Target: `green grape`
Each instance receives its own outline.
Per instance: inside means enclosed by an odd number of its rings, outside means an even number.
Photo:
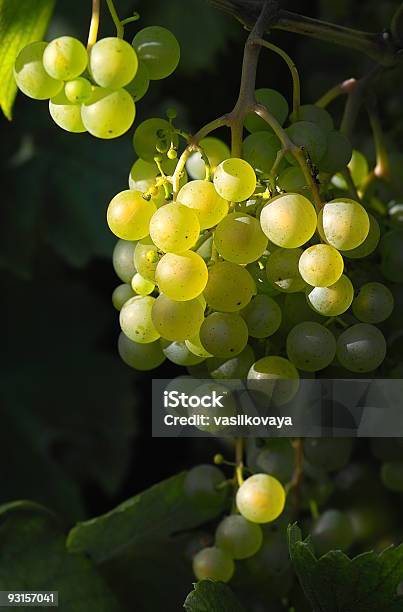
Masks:
[[[199,141],[199,145],[202,149],[204,153],[208,158],[212,173],[214,173],[217,166],[226,159],[230,158],[230,150],[227,144],[216,138],[212,137],[207,137]],[[201,180],[205,178],[206,172],[205,164],[200,153],[198,152],[194,152],[189,157],[186,163],[186,168],[191,178]]]
[[[402,283],[403,281],[403,230],[398,229],[388,232],[383,236],[380,244],[381,260],[381,270],[384,277],[391,282]]]
[[[381,477],[383,485],[388,489],[394,492],[403,493],[403,461],[395,461],[393,462],[389,462],[383,463],[381,471]]]
[[[63,87],[63,82],[57,79],[53,79],[45,70],[43,66],[43,55],[47,46],[47,42],[35,42],[28,45],[21,50],[15,62],[14,69],[14,76],[18,87],[23,93],[31,98],[41,100],[47,99],[56,95]]]
[[[241,515],[234,514],[224,518],[218,526],[215,535],[215,540],[216,546],[227,553],[232,558],[237,560],[241,559],[245,559],[254,555],[261,548],[263,541],[263,535],[262,530],[258,524],[249,522]]]
[[[330,114],[324,109],[320,107],[313,104],[308,104],[300,106],[298,113],[298,119],[301,121],[311,122],[319,126],[324,132],[329,133],[334,130],[334,123],[332,118]]]
[[[158,26],[150,26],[140,30],[135,36],[132,43],[140,60],[146,65],[149,73],[150,80],[159,80],[168,77],[176,68],[179,62],[180,56],[180,49],[179,44],[175,36],[168,29]]]
[[[280,190],[282,191],[294,193],[300,193],[309,199],[310,191],[306,181],[305,177],[302,171],[299,167],[291,166],[282,171],[279,175],[277,179],[277,184]]]
[[[142,296],[148,295],[153,292],[155,288],[155,284],[151,281],[145,278],[141,274],[137,273],[133,276],[131,283],[132,288],[135,293]]]
[[[285,503],[285,490],[281,483],[275,478],[267,474],[259,473],[251,476],[244,481],[239,488],[236,495],[236,501],[237,507],[242,516],[252,523],[265,523],[273,521],[280,516],[284,509]]]
[[[345,551],[349,549],[352,545],[354,540],[353,528],[348,516],[344,513],[337,510],[330,509],[325,511],[318,519],[312,531],[311,537],[314,548],[318,556],[321,556],[327,552],[335,549]]]
[[[146,279],[152,282],[155,282],[155,273],[157,265],[161,257],[157,247],[154,244],[148,236],[138,242],[135,246],[134,253],[134,264],[139,273]]]
[[[267,259],[266,268],[267,277],[279,291],[289,293],[302,291],[306,288],[306,283],[301,276],[298,266],[299,260],[303,250],[299,248],[291,249],[280,249],[273,252]]]
[[[247,264],[259,259],[266,249],[268,241],[261,229],[259,222],[253,217],[247,214],[238,212],[234,212],[227,215],[217,226],[214,237],[214,243],[220,255],[225,259],[234,263],[241,264]]]
[[[289,107],[286,99],[280,93],[275,90],[267,88],[255,89],[255,95],[256,101],[266,107],[280,124],[283,125],[289,113]],[[265,121],[255,113],[249,113],[246,118],[245,123],[246,128],[250,133],[265,130],[271,130],[271,128],[266,121]]]
[[[151,219],[149,227],[149,233],[151,238],[158,248],[165,252],[182,253],[188,250],[195,245],[200,233],[200,225],[197,216],[193,210],[188,207],[178,203],[173,202],[160,207],[155,213]]]
[[[146,237],[148,233],[150,221],[157,208],[152,200],[146,201],[142,196],[140,191],[126,190],[117,194],[111,201],[108,207],[107,214],[107,220],[109,227],[114,234],[120,238],[126,240],[138,240]]]
[[[122,331],[118,341],[118,349],[121,359],[129,366],[140,371],[146,371],[154,369],[160,366],[165,360],[165,356],[162,351],[160,343],[158,340],[145,344],[131,341]]]
[[[202,344],[207,351],[214,356],[228,358],[239,354],[246,346],[248,339],[248,331],[246,323],[239,314],[231,313],[227,313],[215,312],[206,317],[200,328],[200,339]]]
[[[124,283],[116,287],[112,294],[112,302],[114,307],[119,311],[120,311],[125,302],[136,295],[129,284]]]
[[[295,463],[295,451],[290,443],[289,439],[271,439],[266,441],[266,447],[257,454],[255,461],[256,471],[263,472],[273,476],[283,483],[291,481],[293,475]]]
[[[302,254],[299,260],[299,271],[303,279],[310,285],[317,287],[328,287],[337,282],[343,273],[344,267],[344,262],[342,257],[338,251],[333,247],[327,244],[321,244],[319,243],[307,248]]]
[[[270,336],[276,332],[280,326],[282,317],[280,306],[270,297],[264,294],[260,294],[255,296],[247,306],[243,310],[241,314],[247,324],[249,335],[255,338],[265,338]]]
[[[183,341],[192,337],[199,332],[200,327],[204,319],[204,309],[200,301],[196,299],[179,302],[171,299],[161,293],[154,303],[152,311],[152,320],[156,329],[163,338],[172,341]]]
[[[319,170],[322,172],[333,174],[341,170],[347,166],[352,156],[352,148],[349,140],[341,133],[337,131],[332,131],[327,134],[327,148],[325,153],[318,164]]]
[[[225,424],[226,420],[236,417],[237,413],[237,404],[234,396],[227,387],[214,381],[214,382],[203,383],[194,389],[192,394],[198,398],[201,403],[197,406],[190,406],[188,409],[188,415],[198,417],[197,429],[214,435],[230,429],[229,425]],[[207,396],[212,397],[215,392],[220,398],[220,405],[214,406],[206,406],[203,402],[203,398]]]
[[[226,494],[225,488],[219,487],[225,482],[225,477],[222,471],[215,466],[206,464],[201,464],[189,470],[186,475],[184,482],[184,492],[186,496],[196,508],[211,511],[215,509],[221,510]]]
[[[318,231],[323,240],[337,249],[342,250],[354,249],[363,243],[369,232],[369,219],[366,211],[361,204],[345,197],[327,202],[319,213],[318,220]]]
[[[288,248],[293,248],[300,247],[312,237],[316,229],[317,221],[317,216],[314,208],[311,202],[306,198],[300,194],[292,193],[287,193],[275,197],[269,201],[267,205],[263,207],[260,217],[260,222],[263,231],[270,241],[278,246]]]
[[[191,208],[197,216],[199,221],[201,230],[210,228],[216,225],[227,215],[229,206],[228,202],[221,197],[216,191],[212,183],[205,180],[193,180],[184,185],[179,192],[177,198],[177,202]]]
[[[197,365],[204,361],[206,358],[197,356],[190,351],[184,342],[162,340],[161,343],[162,349],[164,354],[168,360],[180,366],[192,366]]]
[[[123,240],[118,240],[115,245],[112,258],[113,267],[116,274],[123,282],[130,285],[133,277],[137,271],[133,261],[134,251],[136,246],[136,242]]]
[[[287,340],[287,355],[291,362],[299,369],[310,372],[314,372],[326,368],[333,360],[336,354],[336,341],[332,333],[325,327],[319,323],[306,321],[299,324],[292,329],[288,335]]]
[[[246,306],[256,292],[255,284],[252,277],[246,269],[236,264],[227,261],[223,261],[210,266],[208,281],[204,291],[204,295],[208,305],[215,310],[227,312],[235,312],[240,310]]]
[[[337,341],[337,358],[342,367],[353,372],[360,373],[370,372],[378,368],[384,360],[386,355],[386,342],[382,333],[379,329],[372,325],[364,323],[359,323],[345,330],[339,337]]]
[[[356,187],[360,187],[366,179],[369,173],[369,167],[368,162],[364,155],[360,152],[354,149],[352,153],[351,159],[348,164],[348,167],[350,171],[353,182]],[[337,174],[332,178],[332,182],[337,188],[342,189],[348,191],[348,186],[343,175]]]
[[[53,78],[65,81],[73,79],[82,74],[86,68],[88,63],[88,56],[87,51],[83,44],[78,39],[68,36],[62,36],[51,41],[46,47],[43,54],[43,66],[47,73]]]
[[[90,82],[86,78],[78,77],[65,83],[64,92],[66,97],[70,103],[76,104],[80,104],[88,100],[91,96],[92,90],[92,86]]]
[[[193,337],[185,340],[185,344],[189,351],[195,355],[200,357],[209,358],[213,356],[205,349],[201,343],[200,339],[199,330]]]
[[[128,92],[133,98],[134,102],[137,102],[144,97],[148,90],[150,81],[148,70],[144,62],[138,60],[138,66],[137,71],[134,77],[125,87]]]
[[[218,194],[227,201],[238,202],[246,200],[254,193],[256,186],[256,175],[251,165],[243,159],[235,158],[230,158],[220,163],[217,167],[214,174],[214,186]]]
[[[353,447],[353,440],[350,438],[306,438],[304,442],[304,455],[308,462],[312,465],[328,472],[338,471],[348,464]]]
[[[251,367],[248,373],[248,388],[256,399],[260,398],[266,402],[269,397],[276,406],[280,406],[291,400],[297,392],[299,387],[299,375],[294,365],[288,360],[282,357],[274,356],[268,356],[257,360]]]
[[[371,213],[367,213],[369,218],[369,230],[367,236],[363,242],[356,248],[345,251],[341,251],[343,256],[345,257],[354,259],[359,258],[364,258],[373,252],[377,248],[380,238],[380,230],[379,223]]]
[[[194,574],[198,580],[203,580],[207,579],[220,582],[229,582],[233,575],[235,568],[232,558],[225,552],[219,548],[214,546],[205,548],[198,552],[193,559],[193,570]]]
[[[299,147],[303,147],[306,152],[314,164],[318,164],[325,154],[327,145],[327,135],[317,124],[307,121],[298,121],[286,129],[286,133],[293,143]],[[292,164],[296,165],[296,160],[291,154],[287,154],[287,158]]]
[[[91,96],[82,106],[81,110],[82,120],[85,127],[93,136],[103,139],[108,139],[115,138],[125,133],[132,126],[135,116],[135,106],[132,97],[123,89],[113,90],[94,86]]]
[[[313,310],[308,304],[306,297],[303,293],[292,293],[285,296],[283,308],[283,319],[290,329],[299,323],[306,321],[314,321],[320,323],[325,320],[323,316]]]
[[[242,156],[254,169],[260,173],[267,175],[269,174],[276,159],[277,153],[281,147],[280,142],[275,134],[267,131],[253,132],[244,140],[242,148]],[[283,160],[280,164],[280,170],[287,164]]]
[[[155,162],[148,162],[139,158],[134,162],[129,175],[129,188],[138,191],[145,192],[152,189],[152,198],[158,208],[167,202],[165,195],[165,191],[162,186],[156,187],[156,179],[161,174]],[[168,175],[172,175],[176,165],[176,161],[172,160],[164,159],[161,165],[164,172]],[[188,179],[185,172],[184,175],[181,179],[180,184]],[[171,191],[170,185],[168,187],[169,191]]]
[[[255,282],[257,293],[265,294],[271,296],[271,297],[279,295],[279,290],[268,279],[265,266],[262,264],[266,261],[264,257],[263,261],[259,260],[251,263],[246,266],[246,268],[253,278]]]
[[[67,131],[75,133],[82,133],[86,131],[86,129],[82,122],[80,105],[71,103],[67,98],[63,90],[49,100],[49,111],[52,118],[58,126]]]
[[[371,282],[363,285],[360,289],[358,294],[352,304],[352,310],[355,317],[361,321],[368,323],[379,323],[387,319],[392,313],[394,306],[394,300],[393,295],[389,288],[381,283],[375,282]]]
[[[168,150],[171,142],[171,140],[176,147],[178,143],[178,137],[172,130],[171,126],[168,121],[158,118],[152,118],[146,120],[139,124],[134,133],[133,140],[133,146],[138,156],[144,160],[149,162],[153,162],[155,157],[158,153],[157,146]]]
[[[241,380],[246,379],[249,370],[255,360],[255,356],[252,348],[247,344],[244,349],[236,356],[229,358],[224,358],[214,357],[207,359],[206,364],[209,373],[212,378],[217,379],[235,380],[237,379]]]
[[[196,297],[202,293],[208,281],[208,272],[207,267],[203,259],[197,254],[191,251],[180,254],[166,253],[157,264],[155,277],[160,290],[173,300],[182,301],[190,300]]]
[[[95,43],[90,52],[90,61],[89,66],[92,77],[96,84],[104,88],[119,89],[129,84],[135,76],[138,66],[138,61],[136,53],[131,45],[121,38],[113,37],[108,37],[100,40]]]
[[[320,314],[327,317],[334,317],[343,314],[350,306],[353,300],[354,294],[354,290],[351,282],[349,278],[343,274],[336,283],[328,287],[314,287],[307,291],[307,298],[308,302],[313,309]]]
[[[122,308],[120,314],[120,324],[123,332],[132,341],[142,344],[146,344],[154,341],[158,339],[160,335],[155,328],[152,319],[152,308],[156,298],[149,296],[135,296],[125,303]]]

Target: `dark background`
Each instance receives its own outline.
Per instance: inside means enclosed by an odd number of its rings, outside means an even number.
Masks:
[[[217,446],[190,440],[151,439],[150,429],[150,374],[135,373],[119,361],[116,344],[119,331],[118,316],[109,297],[119,281],[114,275],[110,257],[115,242],[105,223],[106,206],[115,193],[126,188],[129,171],[135,158],[130,133],[114,141],[98,141],[89,136],[65,133],[50,120],[46,103],[36,102],[18,95],[12,124],[0,117],[0,251],[1,341],[0,503],[21,498],[33,499],[58,511],[68,522],[102,513],[129,496],[166,477],[196,463],[209,461]],[[232,107],[237,94],[245,32],[237,21],[214,10],[205,0],[150,0],[138,2],[116,1],[122,19],[136,9],[143,19],[125,29],[129,41],[140,25],[162,25],[174,31],[182,47],[182,60],[176,73],[162,82],[152,82],[148,95],[139,102],[136,124],[146,117],[163,115],[165,109],[174,105],[178,112],[177,125],[193,131]],[[372,63],[359,53],[275,30],[270,39],[287,50],[300,68],[303,102],[313,102],[329,87],[345,78],[364,74]],[[284,8],[362,29],[378,31],[386,27],[399,1],[284,1]],[[48,38],[68,33],[86,40],[91,2],[58,0]],[[391,75],[383,79],[379,110],[392,147],[403,140],[401,83]],[[259,68],[258,86],[274,87],[291,98],[290,75],[279,58],[264,50]],[[365,116],[356,126],[353,142],[374,157]],[[101,21],[101,35],[114,35],[113,23],[105,11]],[[165,378],[180,374],[180,368],[167,364],[157,374]],[[333,107],[338,118],[342,101]]]

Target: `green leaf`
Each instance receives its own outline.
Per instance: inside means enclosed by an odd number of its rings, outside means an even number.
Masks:
[[[0,0],[0,46],[1,50],[0,59],[0,105],[7,119],[12,119],[12,108],[17,89],[13,74],[13,69],[16,58],[22,48],[34,41],[42,39],[45,33],[55,5],[55,0],[9,0]]]
[[[0,590],[10,590],[23,589],[32,591],[49,590],[59,591],[59,607],[64,612],[119,612],[120,608],[115,597],[106,585],[89,559],[80,554],[72,554],[67,551],[65,545],[65,537],[56,520],[46,509],[28,502],[18,502],[0,506]]]
[[[302,587],[315,612],[380,612],[401,612],[403,603],[403,597],[397,594],[398,586],[402,579],[403,571],[403,545],[388,548],[378,555],[373,552],[367,552],[351,559],[340,551],[331,551],[317,560],[308,539],[302,542],[300,529],[294,524],[288,528],[289,547],[291,558]]]
[[[244,612],[244,609],[239,602],[229,587],[222,583],[216,583],[208,580],[204,580],[194,585],[194,589],[187,597],[184,604],[184,608],[189,612]]]

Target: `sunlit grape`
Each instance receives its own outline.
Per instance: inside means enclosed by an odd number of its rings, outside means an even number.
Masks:
[[[181,254],[166,253],[157,264],[155,277],[161,292],[164,293],[173,300],[184,301],[192,299],[198,296],[204,289],[207,283],[208,277],[208,272],[207,267],[203,259],[191,250]]]
[[[65,80],[64,81],[73,79],[81,75],[87,66],[88,62],[88,56],[87,51],[81,41],[75,38],[68,36],[62,36],[53,40],[49,43],[44,51],[43,58],[43,65],[47,73],[55,79]]]
[[[225,200],[229,201],[238,202],[248,199],[253,193],[256,187],[256,178],[254,170],[247,161],[237,158],[229,158],[218,165],[214,174],[214,186],[219,195]]]
[[[220,255],[225,259],[234,263],[243,264],[248,264],[258,259],[265,251],[267,244],[267,239],[262,230],[258,221],[253,217],[247,214],[234,212],[227,215],[218,225],[215,232],[214,241],[216,247]]]
[[[203,357],[197,356],[191,352],[184,342],[175,341],[161,340],[161,345],[163,353],[168,360],[180,366],[191,366],[199,364],[206,359]]]
[[[104,139],[108,139],[115,138],[125,133],[132,126],[135,116],[135,106],[132,98],[128,92],[123,89],[114,90],[98,87],[94,87],[90,98],[81,106],[81,114],[83,123],[85,127],[93,136]]]
[[[18,88],[26,95],[35,99],[47,99],[53,97],[63,88],[63,84],[62,80],[52,78],[45,70],[43,64],[43,55],[47,46],[47,42],[35,42],[28,45],[22,49],[17,57],[14,67],[14,75]]]
[[[217,166],[224,160],[230,158],[230,150],[226,143],[214,137],[207,137],[199,141],[199,145],[203,150],[204,154],[207,156],[212,172],[214,173]],[[186,168],[189,174],[192,178],[201,180],[205,178],[206,173],[205,164],[199,152],[194,152],[189,157],[186,163]]]
[[[134,264],[139,273],[145,278],[152,282],[155,282],[155,273],[157,265],[162,256],[158,251],[158,249],[149,237],[145,237],[135,245],[134,254]]]
[[[64,92],[68,100],[72,103],[79,104],[84,102],[88,100],[91,96],[92,91],[92,87],[90,81],[85,78],[81,77],[76,78],[65,83]]]
[[[112,302],[114,307],[119,311],[120,311],[125,302],[126,302],[131,298],[135,296],[135,294],[131,286],[131,285],[125,283],[116,287],[112,294]]]
[[[311,202],[300,194],[288,193],[274,197],[262,210],[260,217],[260,221],[262,229],[266,236],[276,245],[287,248],[295,248],[301,246],[310,239],[316,230],[317,216],[314,208]]]
[[[185,184],[180,190],[177,197],[177,202],[191,208],[197,216],[200,224],[200,229],[205,229],[210,228],[216,225],[227,215],[229,206],[228,202],[221,197],[216,191],[212,183],[205,180],[194,180]]]
[[[209,278],[204,293],[208,305],[217,310],[227,312],[232,312],[239,311],[247,305],[256,291],[255,284],[249,272],[244,268],[234,263],[223,261],[215,264],[209,268]]]
[[[361,204],[350,199],[346,198],[340,198],[326,203],[319,213],[318,220],[318,230],[323,240],[337,249],[344,250],[354,249],[363,243],[367,236],[369,231],[369,219],[366,211]]]
[[[133,277],[137,270],[134,264],[133,258],[136,242],[125,240],[118,240],[113,251],[112,262],[116,275],[125,283],[130,285]]]
[[[193,247],[199,237],[200,229],[198,218],[194,211],[188,207],[178,203],[173,202],[160,207],[151,218],[149,229],[150,236],[156,246],[163,251],[168,252],[181,253],[188,250]]]
[[[75,133],[81,133],[86,131],[86,129],[82,122],[80,105],[76,103],[71,103],[67,98],[63,90],[49,100],[49,111],[52,118],[58,126],[67,131]]]
[[[160,335],[155,328],[152,319],[151,313],[155,298],[148,296],[143,297],[135,296],[126,302],[123,306],[120,313],[120,323],[122,330],[127,337],[131,340],[138,343],[144,344],[152,342],[158,339]]]
[[[141,274],[137,273],[132,278],[131,286],[133,290],[137,295],[141,295],[143,296],[151,294],[155,288],[155,284],[151,281],[145,278]]]
[[[380,230],[379,223],[371,213],[367,213],[369,220],[369,230],[367,236],[363,242],[358,246],[353,249],[350,249],[346,251],[341,251],[344,257],[353,259],[362,258],[366,257],[374,251],[378,245],[380,238]]]
[[[306,249],[302,254],[299,260],[299,271],[303,279],[309,284],[315,287],[328,287],[338,281],[342,274],[344,269],[344,264],[343,259],[339,252],[332,246],[325,244],[316,244]]]
[[[148,235],[149,224],[152,216],[156,212],[156,207],[152,200],[146,201],[142,196],[140,191],[127,190],[119,193],[112,199],[108,207],[107,216],[108,225],[113,233],[124,240],[138,240],[144,238]]]
[[[237,507],[242,516],[253,523],[266,523],[275,520],[283,511],[285,503],[285,490],[279,481],[273,477],[267,474],[254,474],[245,480],[238,490],[236,496],[236,501]]]
[[[173,341],[183,341],[192,337],[199,332],[200,326],[204,319],[204,309],[200,301],[196,299],[179,302],[171,299],[164,294],[160,294],[153,304],[152,313],[152,320],[156,329],[163,338]]]
[[[126,364],[135,369],[141,371],[146,371],[154,369],[160,366],[165,360],[165,355],[163,354],[159,340],[143,344],[130,340],[122,331],[118,341],[118,349],[120,357]]]
[[[93,46],[90,52],[90,72],[96,84],[104,88],[117,89],[121,88],[129,84],[135,76],[137,71],[138,63],[137,55],[131,45],[121,38],[113,37],[107,37],[96,42]]]
[[[320,314],[327,317],[332,317],[341,315],[349,308],[353,300],[354,294],[354,290],[351,282],[349,278],[343,274],[336,283],[328,287],[314,287],[307,291],[307,298],[308,302],[313,309]]]

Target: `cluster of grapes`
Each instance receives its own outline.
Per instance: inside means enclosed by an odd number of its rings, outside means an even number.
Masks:
[[[66,131],[77,133],[88,132],[97,138],[108,139],[116,138],[129,130],[135,118],[136,110],[135,105],[147,92],[150,80],[159,80],[168,76],[176,69],[180,55],[179,45],[173,34],[163,27],[151,26],[142,29],[136,34],[131,45],[120,37],[108,37],[100,40],[87,50],[79,39],[68,36],[61,36],[49,42],[34,42],[23,48],[17,58],[14,69],[15,79],[20,90],[29,97],[40,100],[49,99],[49,112],[56,124]]]

